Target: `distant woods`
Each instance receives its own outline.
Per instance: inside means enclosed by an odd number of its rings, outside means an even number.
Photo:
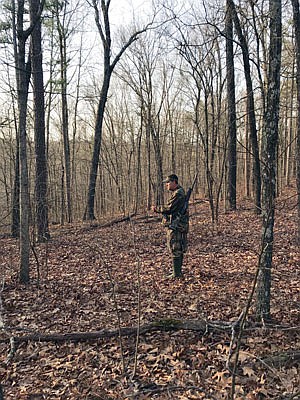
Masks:
[[[238,207],[240,197],[252,198],[254,211],[261,212],[261,188],[266,196],[269,177],[276,179],[271,190],[278,194],[284,186],[292,184],[299,175],[299,55],[298,0],[287,2],[282,17],[282,52],[269,53],[273,20],[269,5],[277,2],[227,1],[220,9],[220,3],[211,1],[209,7],[197,1],[192,8],[171,10],[162,4],[158,13],[148,11],[139,17],[139,8],[121,20],[116,14],[117,1],[77,0],[76,4],[55,0],[44,2],[40,0],[20,1],[11,0],[1,3],[0,37],[1,41],[1,60],[0,173],[1,231],[16,236],[23,232],[23,241],[31,228],[38,240],[48,240],[49,224],[106,218],[110,215],[146,212],[152,204],[165,201],[161,182],[164,175],[175,171],[184,187],[188,187],[198,170],[199,178],[194,193],[209,200],[212,221],[217,222],[220,207],[232,210]],[[281,61],[279,74],[271,74],[270,69],[279,56]],[[263,206],[269,202],[263,197]]]

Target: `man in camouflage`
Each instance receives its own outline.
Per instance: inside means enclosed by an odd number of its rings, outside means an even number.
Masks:
[[[183,256],[187,249],[187,236],[189,225],[189,220],[188,211],[181,215],[185,200],[185,191],[178,183],[178,178],[176,174],[171,174],[162,182],[166,184],[166,189],[171,192],[171,196],[166,206],[153,207],[153,211],[163,214],[162,223],[166,228],[167,242],[168,248],[173,260],[173,277],[182,277],[182,272]]]

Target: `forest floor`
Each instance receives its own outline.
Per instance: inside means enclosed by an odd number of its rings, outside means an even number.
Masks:
[[[295,189],[289,189],[277,200],[271,298],[272,323],[264,326],[255,322],[255,298],[252,302],[241,339],[234,385],[231,378],[236,356],[229,357],[229,352],[234,351],[236,342],[232,342],[232,331],[221,328],[237,320],[246,305],[252,290],[260,252],[261,218],[254,213],[251,204],[245,200],[239,200],[237,211],[220,215],[218,227],[212,228],[208,201],[201,201],[191,206],[189,246],[184,265],[184,278],[175,280],[165,277],[171,270],[163,228],[156,216],[134,217],[131,221],[104,227],[81,225],[51,227],[51,241],[36,246],[31,261],[31,283],[26,286],[18,284],[18,242],[11,238],[0,238],[0,377],[5,400],[72,399],[104,400],[121,399],[230,399],[233,385],[236,399],[300,399],[300,255],[296,240],[296,218],[297,214]],[[134,334],[99,338],[95,340],[44,341],[36,339],[38,335],[81,332],[101,332],[105,334],[120,328],[137,327],[139,318],[141,326],[157,323],[158,328],[165,320],[165,328],[141,331],[138,337]],[[175,329],[178,320],[204,321],[208,328],[203,332],[186,329]],[[219,321],[220,328],[210,328],[210,322]],[[32,340],[20,341],[26,335],[31,335]]]

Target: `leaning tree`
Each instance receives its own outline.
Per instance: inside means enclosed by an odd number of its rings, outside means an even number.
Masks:
[[[102,139],[102,129],[104,118],[105,109],[107,101],[111,78],[114,70],[117,64],[127,49],[140,35],[146,31],[151,24],[140,30],[135,31],[123,45],[115,57],[112,57],[113,49],[111,31],[110,16],[109,11],[111,0],[92,0],[92,5],[94,10],[96,26],[101,39],[103,50],[103,72],[102,85],[98,105],[94,133],[94,138],[92,159],[90,168],[88,194],[84,216],[84,220],[95,220],[95,215],[94,208],[97,177]]]

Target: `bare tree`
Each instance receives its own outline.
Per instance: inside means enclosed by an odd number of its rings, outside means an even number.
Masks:
[[[15,6],[15,0],[11,0],[11,4],[13,24],[15,30],[16,46],[15,50],[16,64],[16,75],[18,98],[19,118],[18,122],[20,167],[20,245],[20,281],[23,283],[28,283],[30,278],[29,269],[30,237],[29,239],[29,221],[30,211],[29,190],[28,167],[27,160],[27,112],[28,92],[28,88],[31,72],[31,58],[28,51],[28,58],[26,63],[26,43],[41,15],[43,7],[43,1],[40,6],[28,28],[24,30],[25,5],[25,1],[21,0],[17,2],[17,9]]]
[[[19,127],[16,108],[14,107],[15,124],[16,140],[15,168],[12,201],[12,214],[11,229],[11,233],[13,237],[18,238],[20,233],[20,144],[19,133],[18,129]],[[17,34],[16,22],[16,18],[15,1],[11,0],[11,13],[12,31],[13,43],[14,57],[16,76],[17,81],[18,79],[18,69],[17,65],[18,61]],[[29,85],[29,78],[27,81],[27,85]]]
[[[17,46],[16,53],[16,67],[17,83],[18,97],[19,119],[18,123],[19,141],[20,175],[20,262],[20,280],[23,284],[29,282],[30,277],[29,272],[29,254],[30,250],[29,233],[29,210],[30,204],[29,200],[28,179],[27,151],[26,134],[27,107],[28,95],[28,88],[31,70],[30,57],[26,63],[26,42],[30,35],[32,28],[24,31],[24,1],[18,1],[18,7],[15,15],[15,0],[12,0],[13,19],[16,19],[16,42]]]
[[[192,78],[192,83],[189,95],[192,99],[194,110],[193,120],[201,145],[196,147],[202,150],[206,182],[211,212],[211,219],[213,223],[217,222],[220,196],[225,170],[225,152],[224,150],[227,146],[227,136],[221,126],[227,123],[221,118],[224,113],[223,104],[224,80],[221,63],[220,36],[218,30],[215,26],[211,26],[202,27],[201,24],[196,24],[198,29],[196,38],[183,31],[181,26],[177,26],[180,34],[180,38],[177,42],[179,52],[185,61],[186,66],[182,65],[182,72],[187,68],[187,75]],[[198,44],[200,35],[202,40],[202,44]]]
[[[84,220],[95,220],[94,206],[96,186],[102,137],[102,130],[105,108],[107,100],[111,77],[115,67],[128,47],[138,38],[140,34],[146,31],[147,27],[132,34],[122,47],[112,61],[112,47],[111,30],[109,14],[110,0],[100,0],[100,5],[101,9],[99,9],[99,1],[95,0],[91,0],[95,14],[96,25],[101,39],[103,48],[103,78],[100,96],[98,106],[94,134],[94,141],[93,152],[90,170],[88,194],[84,216]]]
[[[270,36],[267,91],[266,106],[266,112],[264,116],[262,160],[262,251],[260,262],[260,268],[258,276],[256,312],[259,318],[264,321],[270,319],[271,272],[273,251],[274,231],[275,205],[276,177],[276,169],[278,133],[279,109],[280,87],[281,51],[282,45],[282,20],[281,0],[269,0]]]
[[[293,17],[295,34],[296,62],[296,76],[297,98],[297,132],[296,139],[297,137],[296,150],[296,180],[297,184],[298,206],[298,241],[300,244],[300,17],[299,0],[291,0],[293,9]]]
[[[30,0],[30,14],[31,22],[34,27],[31,34],[31,49],[32,71],[32,75],[34,99],[34,119],[35,141],[36,172],[35,181],[36,215],[38,241],[44,241],[49,239],[48,215],[47,186],[48,178],[46,152],[45,129],[45,111],[44,90],[43,71],[42,56],[41,33],[41,22],[39,18],[37,18],[41,7],[41,0]]]
[[[234,2],[232,0],[228,0],[228,5],[232,11],[232,16],[242,52],[243,60],[244,72],[246,84],[247,92],[247,114],[249,126],[251,146],[251,151],[254,159],[253,166],[253,176],[255,200],[256,212],[260,214],[261,208],[261,180],[260,161],[259,148],[257,136],[256,121],[255,109],[254,104],[255,104],[254,97],[249,56],[249,50],[247,41],[242,29],[239,17],[238,16]]]
[[[237,167],[237,139],[236,116],[235,78],[234,67],[233,35],[232,8],[229,0],[227,0],[226,9],[225,27],[226,43],[226,59],[227,81],[227,104],[228,108],[227,112],[228,124],[228,148],[227,152],[228,156],[228,168],[227,191],[227,196],[228,206],[230,210],[236,210],[236,189]]]
[[[56,25],[58,34],[59,50],[60,55],[59,59],[60,67],[61,114],[61,115],[64,156],[64,167],[63,165],[64,174],[62,188],[62,201],[64,205],[64,177],[66,182],[67,212],[67,220],[70,224],[72,220],[72,209],[71,186],[71,159],[69,133],[69,116],[68,103],[67,88],[68,84],[67,75],[68,66],[67,47],[67,42],[68,28],[65,21],[67,13],[67,2],[62,2],[56,1],[54,5],[55,9]],[[64,12],[62,18],[60,18],[60,11]],[[62,209],[62,219],[64,215],[64,209]]]

